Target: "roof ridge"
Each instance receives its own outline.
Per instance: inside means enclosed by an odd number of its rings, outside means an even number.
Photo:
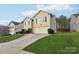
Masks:
[[[53,16],[52,13],[48,12],[49,11],[40,10],[32,17],[34,18],[38,13],[42,11],[43,12],[50,14],[52,16]]]

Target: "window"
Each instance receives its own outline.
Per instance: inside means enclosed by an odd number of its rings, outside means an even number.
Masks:
[[[15,26],[10,26],[9,29],[13,29],[14,27]]]
[[[45,22],[44,18],[45,19],[43,16],[42,17],[38,17],[38,22],[39,24],[43,24]]]
[[[28,21],[29,26],[30,25],[30,21]]]
[[[25,24],[26,26],[26,21]]]
[[[45,22],[47,22],[47,17],[45,17]]]
[[[37,24],[37,20],[36,18],[36,22]]]
[[[47,23],[47,17],[41,16],[42,17],[38,17],[35,22],[41,24],[45,23],[46,21]]]

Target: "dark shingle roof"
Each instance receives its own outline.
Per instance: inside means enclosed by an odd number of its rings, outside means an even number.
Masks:
[[[12,23],[15,25],[19,25],[21,23],[13,21],[12,21],[8,24],[10,25]]]
[[[22,20],[22,24],[26,19],[28,19],[32,20],[33,19],[29,17],[25,17],[23,21]]]
[[[16,25],[21,24],[18,22],[12,21],[12,23]]]
[[[78,14],[74,14],[72,15],[76,17],[79,16],[79,13]]]

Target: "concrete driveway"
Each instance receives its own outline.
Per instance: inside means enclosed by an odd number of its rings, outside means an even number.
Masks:
[[[25,34],[24,36],[20,38],[9,42],[1,43],[0,44],[0,54],[30,54],[32,52],[27,52],[22,50],[23,48],[29,45],[34,42],[40,38],[47,36],[49,35],[47,34]]]

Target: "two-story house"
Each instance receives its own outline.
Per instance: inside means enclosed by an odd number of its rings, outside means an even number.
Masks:
[[[55,16],[48,12],[40,10],[37,14],[33,16],[32,27],[32,32],[35,33],[48,33],[48,29],[51,28],[55,33],[56,31],[56,20]]]
[[[23,30],[24,28],[27,32],[28,29],[31,29],[32,25],[32,18],[28,17],[24,17],[26,18],[22,21],[23,25]]]
[[[16,31],[17,25],[21,24],[18,22],[11,21],[8,26],[9,28],[9,34],[11,34],[11,35],[15,34],[17,30]]]

